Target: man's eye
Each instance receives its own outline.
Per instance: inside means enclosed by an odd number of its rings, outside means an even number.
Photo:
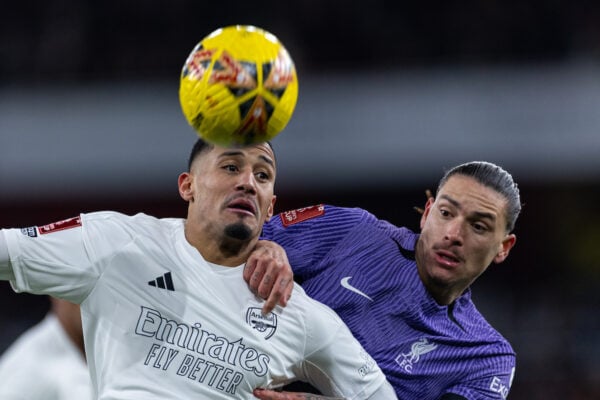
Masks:
[[[231,164],[223,166],[223,170],[224,169],[230,172],[234,172],[237,171],[237,166],[233,165],[234,164]]]
[[[270,176],[268,173],[264,172],[259,172],[256,174],[258,179],[263,180],[269,180]]]
[[[475,231],[479,232],[483,232],[487,231],[487,227],[483,224],[479,223],[473,223],[472,225]]]

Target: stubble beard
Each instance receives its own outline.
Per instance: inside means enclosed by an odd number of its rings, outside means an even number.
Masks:
[[[235,223],[226,226],[224,230],[224,239],[221,243],[220,248],[224,255],[234,257],[240,254],[248,244],[252,236],[251,229],[242,223]]]
[[[226,226],[224,231],[226,236],[233,239],[244,241],[250,239],[252,233],[249,227],[240,222],[232,224]]]

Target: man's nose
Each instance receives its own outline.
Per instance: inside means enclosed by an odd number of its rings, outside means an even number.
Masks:
[[[238,185],[237,186],[238,190],[242,190],[246,192],[256,193],[256,179],[254,174],[252,170],[243,169],[239,175]]]
[[[463,221],[458,219],[454,219],[447,224],[445,235],[445,239],[456,245],[461,245],[463,240],[463,232],[464,226]]]

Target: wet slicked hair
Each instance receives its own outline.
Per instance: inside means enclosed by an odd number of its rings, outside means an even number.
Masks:
[[[201,138],[198,138],[191,150],[188,160],[188,171],[190,171],[192,164],[198,155],[206,151],[206,152],[211,150],[215,147],[212,143],[207,142]],[[274,153],[274,149],[271,142],[266,142],[273,151],[274,158],[275,157]]]
[[[511,232],[514,228],[522,207],[520,197],[518,186],[514,181],[511,175],[501,167],[492,163],[483,161],[472,161],[454,167],[447,171],[438,184],[437,192],[439,192],[451,176],[457,175],[461,175],[473,178],[481,184],[494,190],[503,196],[507,200],[506,211],[506,217],[507,221],[506,228],[507,232]]]

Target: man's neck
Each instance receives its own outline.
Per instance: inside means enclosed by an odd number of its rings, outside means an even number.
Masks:
[[[195,248],[202,256],[205,260],[211,263],[228,267],[236,267],[246,262],[252,250],[255,246],[258,238],[255,238],[249,241],[244,241],[227,237],[213,238],[206,240],[197,240],[191,239],[198,235],[190,235],[186,228],[185,237],[189,244]]]
[[[419,277],[428,292],[439,305],[451,305],[464,291],[464,289],[458,289],[450,285],[435,281],[426,274],[423,267],[424,261],[421,256],[423,249],[418,247],[424,245],[418,240],[415,247],[415,258]]]

